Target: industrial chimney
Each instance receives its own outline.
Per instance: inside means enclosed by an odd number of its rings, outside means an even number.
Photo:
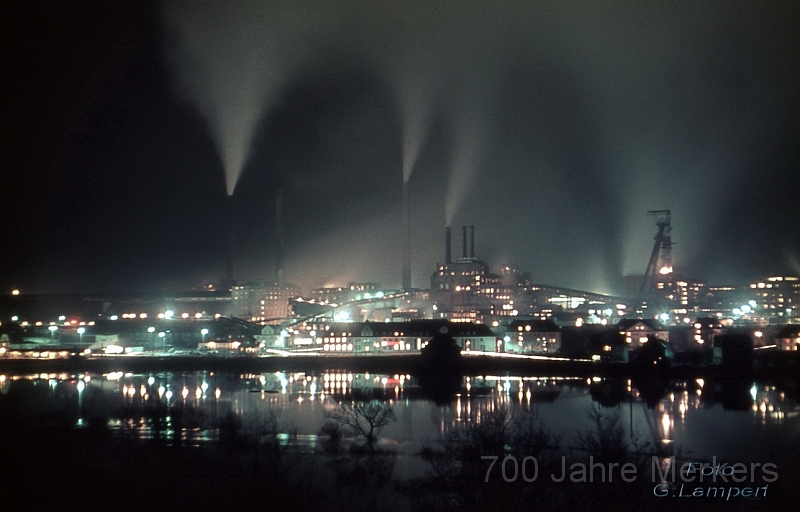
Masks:
[[[470,236],[469,257],[469,258],[473,259],[475,258],[474,245],[474,225],[470,225],[469,228]]]
[[[462,258],[466,259],[467,257],[467,226],[463,224],[462,229]]]
[[[279,287],[284,287],[285,283],[283,263],[285,244],[283,218],[283,207],[284,193],[283,189],[279,189],[277,193],[276,202],[276,234],[278,245],[277,243],[276,266],[276,282]]]
[[[229,289],[235,285],[234,269],[235,263],[235,232],[233,195],[226,196],[225,208],[226,206],[229,221],[228,230],[227,258],[226,267],[226,276],[221,288],[225,289]]]
[[[451,228],[446,226],[445,245],[445,264],[449,264],[452,262],[451,255]]]
[[[410,217],[410,208],[408,182],[404,180],[402,192],[402,203],[403,237],[402,260],[402,282],[403,290],[407,292],[412,290],[411,265],[411,240]]]

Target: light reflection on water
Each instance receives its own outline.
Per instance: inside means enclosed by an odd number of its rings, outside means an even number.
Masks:
[[[219,420],[233,413],[240,418],[243,432],[273,412],[283,432],[296,431],[297,436],[282,435],[282,442],[296,444],[313,451],[320,445],[317,435],[327,412],[343,401],[374,399],[384,400],[393,406],[398,421],[381,431],[383,442],[396,447],[400,455],[414,455],[425,445],[469,422],[480,423],[483,417],[500,409],[512,414],[520,410],[537,410],[548,429],[563,437],[565,448],[573,446],[577,433],[593,428],[586,411],[594,404],[602,404],[607,412],[617,414],[630,439],[652,443],[668,455],[677,453],[706,460],[714,457],[731,459],[769,457],[781,452],[784,443],[797,443],[793,436],[798,429],[800,413],[794,390],[756,383],[720,383],[701,379],[673,384],[664,389],[646,389],[626,379],[564,379],[511,376],[474,376],[461,378],[449,401],[431,401],[415,376],[409,375],[387,375],[330,370],[322,373],[286,372],[235,375],[210,372],[133,374],[41,374],[20,376],[0,375],[0,395],[20,394],[28,419],[43,424],[67,424],[79,427],[97,426],[99,421],[117,435],[143,439],[163,438],[171,442],[194,445],[219,438]]]

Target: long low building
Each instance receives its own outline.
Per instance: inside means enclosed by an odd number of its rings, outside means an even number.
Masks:
[[[445,320],[414,320],[402,322],[363,322],[331,323],[316,326],[309,338],[304,334],[301,342],[295,344],[306,348],[315,347],[327,353],[338,353],[347,352],[361,354],[380,354],[418,351],[424,347],[431,338],[440,333],[445,333],[453,337],[463,351],[473,351],[496,352],[502,348],[494,332],[487,326],[483,324],[452,322]],[[285,348],[292,346],[290,341]]]

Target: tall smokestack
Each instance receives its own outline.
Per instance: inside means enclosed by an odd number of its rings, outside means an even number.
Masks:
[[[469,253],[469,257],[473,259],[475,258],[474,245],[474,225],[469,225],[470,238]]]
[[[284,236],[283,213],[283,209],[284,193],[283,189],[279,189],[277,193],[276,202],[276,235],[278,243],[277,245],[276,264],[276,282],[279,287],[283,287],[285,284],[284,270],[283,265],[285,242]]]
[[[229,194],[226,198],[226,206],[229,219],[228,234],[228,245],[225,283],[223,285],[223,289],[227,289],[231,287],[235,284],[234,271],[235,249],[235,226],[234,219],[233,196]]]
[[[449,265],[452,261],[451,254],[451,227],[446,227],[445,242],[445,263]]]
[[[411,240],[410,217],[409,189],[408,182],[404,180],[403,183],[402,206],[403,212],[402,212],[404,236],[403,244],[402,271],[402,285],[404,291],[411,291],[412,286],[411,277]]]
[[[463,224],[462,229],[462,258],[466,259],[467,257],[467,226]]]

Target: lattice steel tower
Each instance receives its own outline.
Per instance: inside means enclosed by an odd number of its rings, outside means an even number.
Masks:
[[[673,272],[672,254],[671,225],[671,210],[657,210],[646,212],[651,216],[655,218],[658,230],[654,238],[655,242],[640,288],[640,296],[655,292],[658,279],[667,279]]]

